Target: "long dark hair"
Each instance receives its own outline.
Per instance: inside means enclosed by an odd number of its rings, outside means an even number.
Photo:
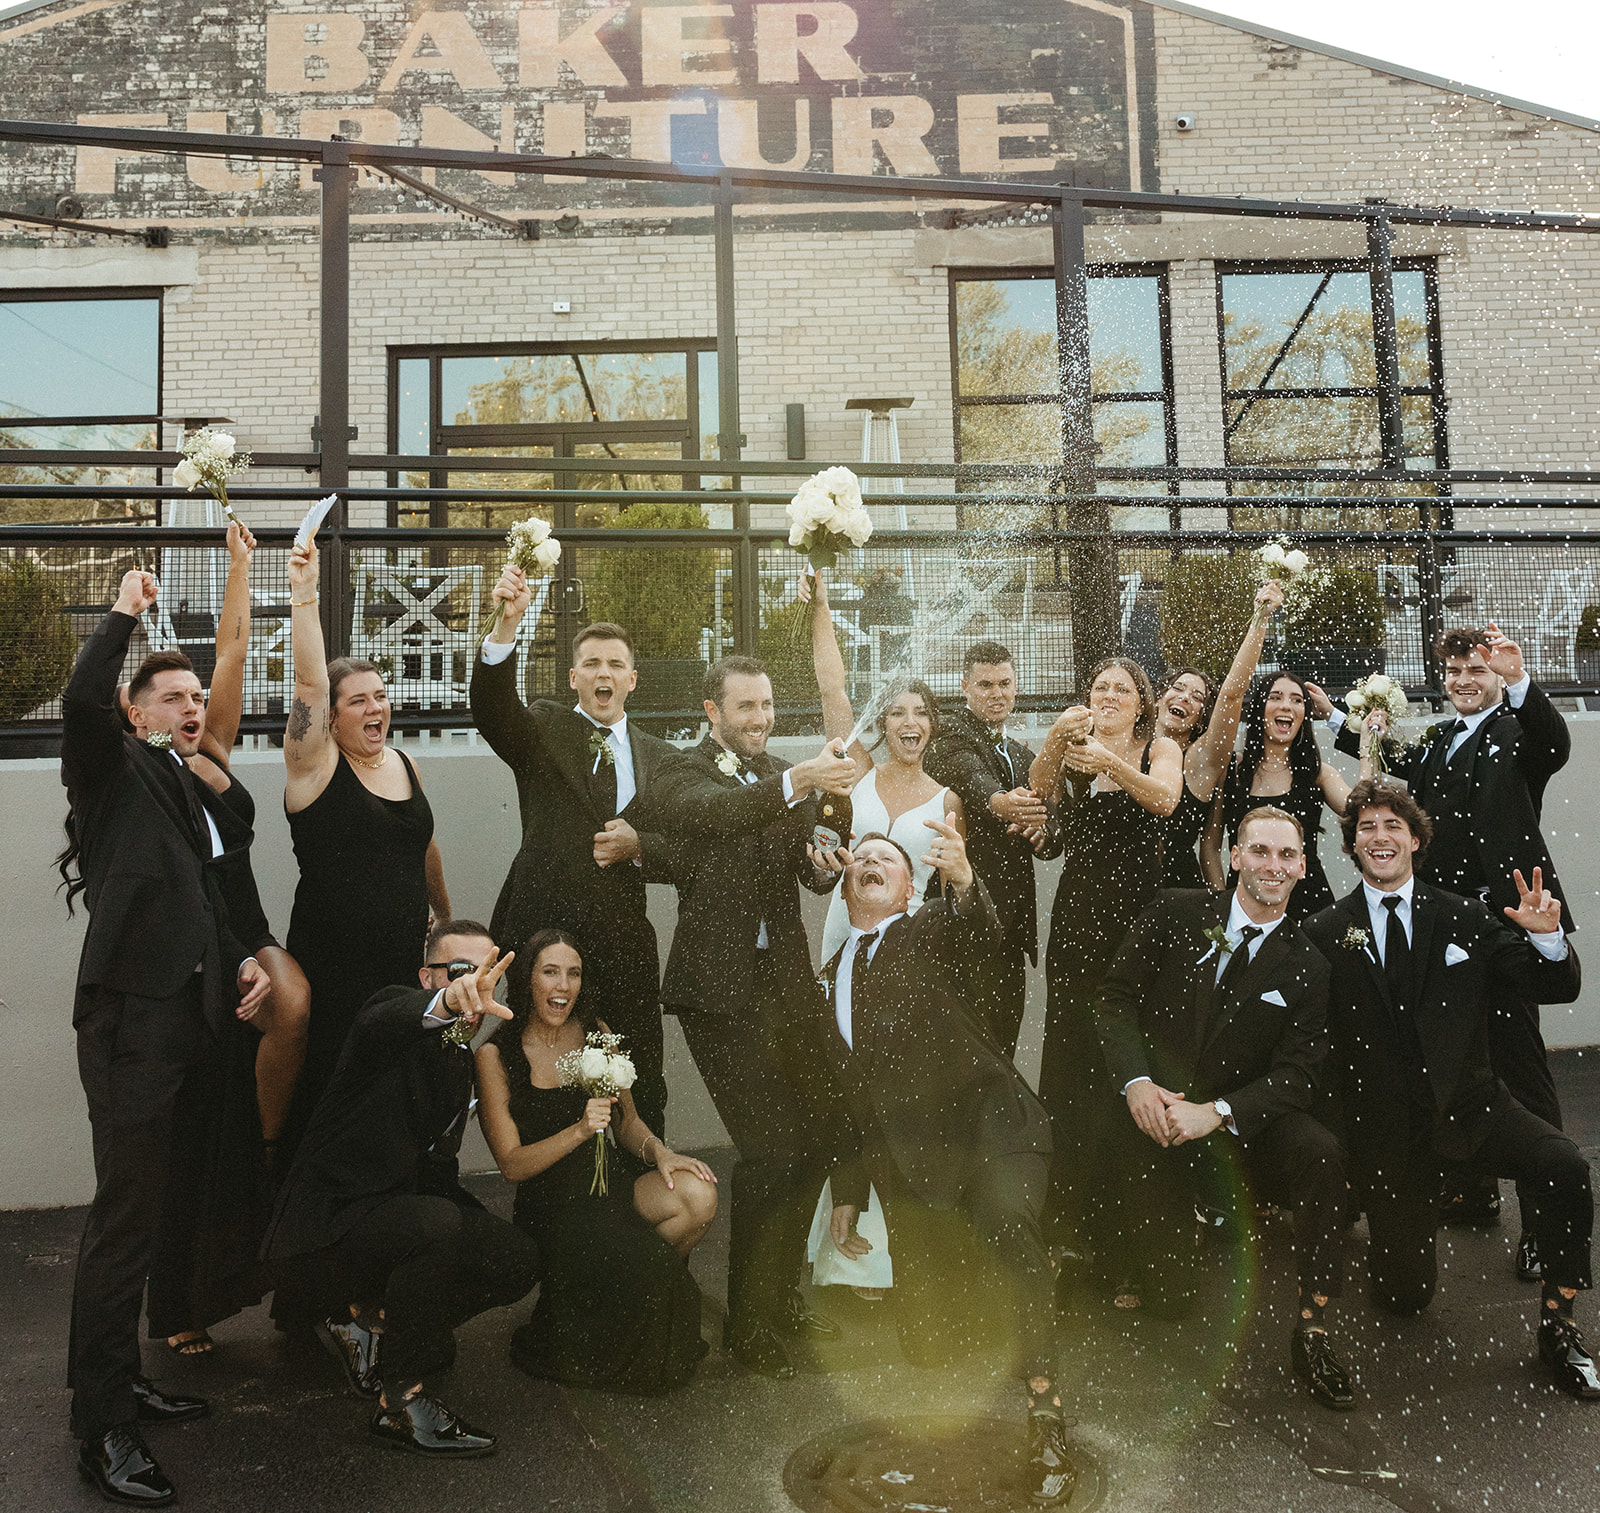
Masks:
[[[1218,689],[1217,681],[1208,673],[1199,667],[1187,665],[1172,668],[1158,696],[1157,703],[1183,676],[1192,676],[1201,681],[1204,691],[1202,706],[1188,732],[1188,744],[1192,744],[1202,736],[1208,728],[1215,706]]]
[[[74,902],[76,897],[85,891],[87,884],[80,871],[76,869],[82,847],[75,826],[73,812],[70,807],[62,823],[67,842],[55,859],[56,866],[62,880],[56,890],[57,894],[65,890],[69,919],[75,915]]]
[[[1314,729],[1313,708],[1305,679],[1295,672],[1281,671],[1258,674],[1251,682],[1244,702],[1242,718],[1244,742],[1241,754],[1234,759],[1240,791],[1248,796],[1265,753],[1265,716],[1268,698],[1274,685],[1281,680],[1289,680],[1299,689],[1305,702],[1305,717],[1289,748],[1291,784],[1299,777],[1314,783],[1320,775],[1322,760]]]
[[[875,722],[877,737],[872,746],[873,751],[886,741],[887,710],[905,694],[915,694],[922,699],[928,716],[930,725],[928,741],[923,749],[924,756],[938,738],[941,726],[941,716],[937,698],[928,684],[920,678],[912,678],[889,693]]]
[[[506,977],[507,1001],[512,1017],[489,1043],[497,1047],[512,1089],[525,1085],[530,1081],[530,1070],[522,1043],[533,1010],[531,980],[540,955],[552,945],[566,945],[583,957],[577,939],[569,932],[560,928],[551,927],[538,930],[517,952],[517,957]],[[591,1024],[575,1003],[571,1015],[587,1030]]]

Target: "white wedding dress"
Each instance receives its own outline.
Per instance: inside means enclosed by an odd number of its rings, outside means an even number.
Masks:
[[[892,1286],[893,1272],[883,1208],[875,1189],[870,1191],[868,1205],[858,1219],[857,1230],[873,1247],[863,1259],[847,1258],[832,1242],[830,1227],[832,1204],[831,1186],[825,1183],[813,1220],[808,1247],[815,1286],[838,1285],[883,1289]],[[852,827],[857,839],[873,831],[885,834],[905,848],[913,861],[915,891],[907,912],[915,913],[923,901],[934,869],[921,861],[935,832],[926,829],[926,819],[944,819],[947,790],[942,788],[923,804],[898,816],[891,825],[886,807],[878,794],[875,768],[852,789]],[[820,959],[826,965],[845,943],[849,927],[848,914],[840,891],[836,886],[824,928]]]

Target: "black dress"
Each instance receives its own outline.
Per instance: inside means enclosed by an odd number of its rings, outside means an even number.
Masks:
[[[1063,864],[1054,901],[1046,958],[1047,1010],[1039,1093],[1052,1118],[1054,1145],[1050,1215],[1052,1223],[1074,1226],[1094,1240],[1093,1219],[1100,1176],[1101,1130],[1115,1111],[1098,1032],[1096,998],[1102,981],[1131,924],[1160,888],[1163,819],[1145,808],[1125,789],[1100,792],[1072,781],[1074,794],[1064,795],[1062,823]],[[1141,755],[1140,772],[1149,773],[1150,746]]]
[[[404,754],[413,792],[404,800],[387,800],[366,789],[342,752],[327,787],[308,807],[288,817],[299,873],[286,948],[304,970],[311,991],[308,1042],[300,1089],[302,1109],[307,1116],[330,1078],[356,1015],[374,992],[395,984],[415,985],[423,960],[429,913],[425,858],[433,833],[433,816],[415,769]]]
[[[1306,874],[1293,889],[1287,909],[1288,917],[1300,921],[1334,904],[1335,898],[1318,855],[1318,838],[1321,832],[1326,802],[1320,783],[1314,778],[1307,780],[1299,772],[1291,771],[1291,788],[1282,795],[1250,795],[1250,779],[1243,774],[1238,755],[1232,759],[1224,783],[1224,824],[1226,844],[1232,847],[1239,823],[1250,810],[1267,804],[1282,809],[1298,818],[1304,831]],[[1230,870],[1227,886],[1232,889],[1237,881]]]
[[[1198,845],[1212,808],[1213,799],[1199,799],[1190,788],[1185,774],[1178,805],[1163,824],[1161,888],[1199,888],[1206,885],[1198,857]]]
[[[701,1297],[684,1260],[633,1207],[633,1186],[645,1165],[615,1145],[609,1151],[609,1193],[592,1195],[593,1141],[588,1142],[517,1188],[512,1221],[537,1239],[540,1256],[540,1294],[531,1318],[512,1334],[511,1360],[530,1376],[576,1387],[649,1395],[665,1393],[687,1382],[708,1349],[700,1333]],[[581,1117],[587,1096],[579,1089],[534,1087],[519,1047],[496,1046],[506,1063],[510,1112],[524,1144],[532,1144],[567,1130]]]

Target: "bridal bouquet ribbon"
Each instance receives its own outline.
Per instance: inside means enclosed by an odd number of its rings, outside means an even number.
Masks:
[[[1405,718],[1409,710],[1409,704],[1401,685],[1384,673],[1373,673],[1354,686],[1346,697],[1347,708],[1352,715],[1364,720],[1379,709],[1387,713],[1390,735],[1382,737],[1375,735],[1374,761],[1378,772],[1387,772],[1387,748],[1398,743],[1392,740],[1392,733],[1397,722]]]
[[[508,552],[507,565],[520,568],[529,577],[549,577],[561,557],[561,543],[552,534],[551,524],[541,518],[534,516],[514,523],[506,537]],[[497,608],[491,631],[498,626],[506,611],[506,602],[502,600]]]
[[[205,428],[189,433],[179,446],[183,459],[174,470],[174,481],[191,493],[200,484],[220,503],[228,519],[235,523],[238,519],[227,496],[226,482],[229,478],[251,466],[251,454],[238,452],[236,438],[230,434]]]
[[[620,1049],[623,1039],[621,1035],[598,1030],[589,1032],[582,1049],[569,1052],[557,1061],[557,1071],[563,1087],[579,1087],[591,1098],[610,1098],[631,1087],[636,1079],[635,1065]],[[606,1131],[596,1136],[593,1177],[590,1193],[604,1196],[608,1193]]]

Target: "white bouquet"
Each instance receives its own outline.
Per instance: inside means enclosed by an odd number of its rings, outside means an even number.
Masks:
[[[1400,745],[1394,736],[1395,725],[1409,713],[1409,703],[1401,685],[1384,673],[1373,673],[1354,686],[1346,696],[1346,705],[1350,714],[1364,721],[1381,709],[1388,717],[1388,734],[1373,732],[1375,768],[1380,772],[1388,771],[1387,748]]]
[[[508,565],[519,567],[529,576],[547,577],[552,573],[561,555],[561,543],[552,534],[552,526],[541,518],[534,516],[514,523],[507,535]],[[506,603],[502,600],[497,608],[491,632],[505,615]]]
[[[188,434],[179,446],[183,459],[174,470],[174,481],[191,492],[202,483],[221,505],[230,521],[237,521],[226,491],[226,479],[252,466],[250,454],[238,452],[236,438],[231,434],[203,428]]]
[[[1292,546],[1287,537],[1278,537],[1254,551],[1258,581],[1263,584],[1274,579],[1282,585],[1284,593],[1283,613],[1285,622],[1292,624],[1303,617],[1314,601],[1315,594],[1326,584],[1329,576],[1326,569],[1312,562],[1307,553]]]
[[[785,509],[790,521],[789,545],[807,556],[812,568],[834,567],[839,552],[850,546],[862,547],[872,535],[872,524],[864,505],[857,476],[847,467],[839,466],[824,470],[805,481]]]
[[[588,1032],[583,1049],[570,1052],[558,1059],[557,1068],[561,1087],[581,1087],[589,1098],[610,1098],[631,1087],[636,1079],[636,1070],[630,1058],[621,1051],[623,1036],[598,1030]],[[590,1193],[604,1196],[608,1193],[606,1136],[603,1130],[596,1138],[594,1173]]]
[[[1255,554],[1264,580],[1275,579],[1287,585],[1308,569],[1311,561],[1305,552],[1291,547],[1287,538],[1280,537],[1256,550]]]

